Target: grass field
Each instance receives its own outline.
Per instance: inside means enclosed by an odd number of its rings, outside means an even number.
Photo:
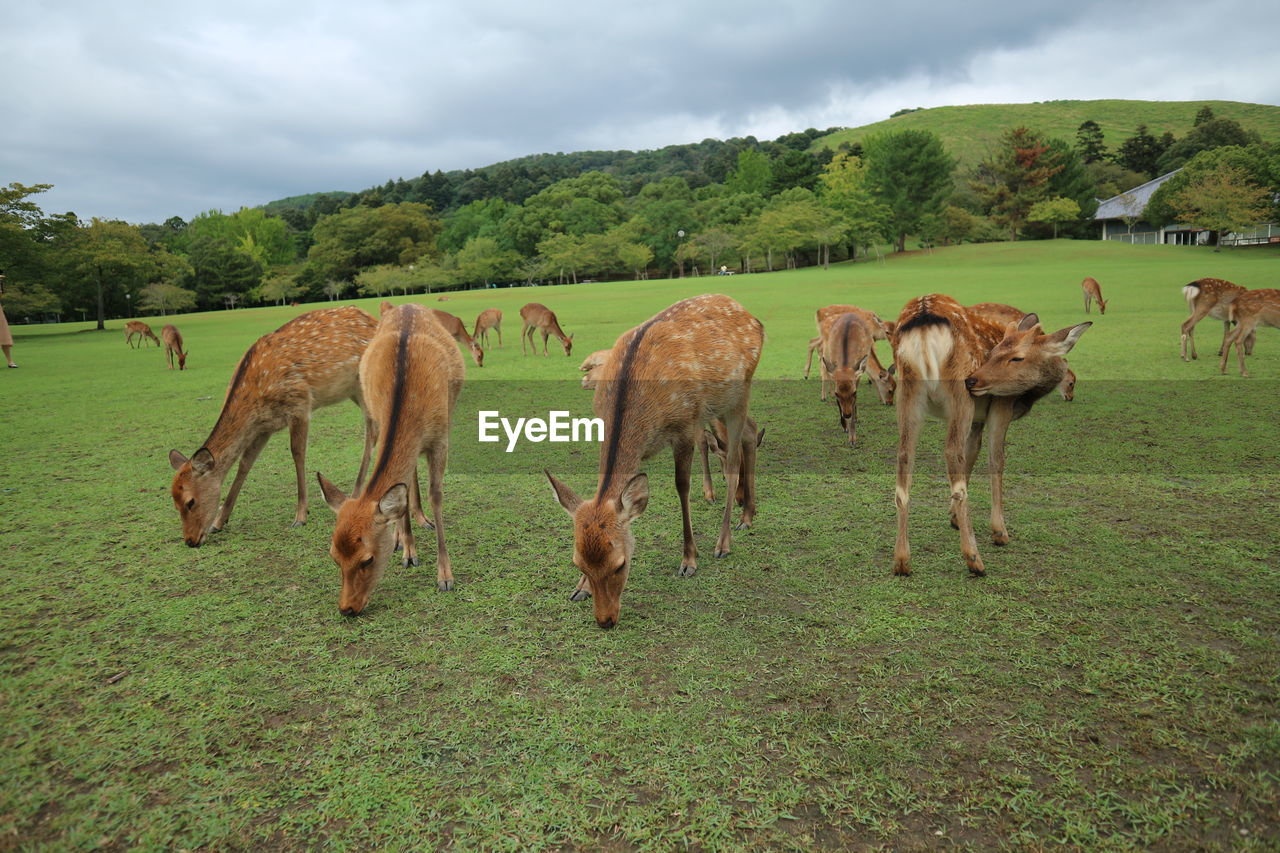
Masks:
[[[1060,241],[947,249],[820,271],[464,293],[439,306],[472,320],[483,306],[503,308],[505,346],[469,372],[455,421],[444,513],[457,590],[437,594],[434,566],[390,569],[364,615],[350,620],[337,613],[338,575],[326,552],[333,519],[313,483],[311,522],[293,530],[292,463],[283,436],[267,445],[227,528],[199,550],[185,547],[168,493],[170,447],[190,455],[213,427],[234,364],[249,344],[304,308],[254,309],[177,317],[191,351],[187,372],[167,372],[161,351],[126,348],[119,320],[102,334],[82,324],[16,329],[18,370],[0,372],[0,562],[4,573],[0,849],[663,849],[1266,849],[1280,847],[1280,722],[1278,718],[1280,333],[1262,329],[1248,379],[1217,373],[1218,322],[1200,326],[1200,360],[1186,365],[1176,355],[1184,282],[1212,275],[1257,288],[1280,286],[1280,254]],[[763,321],[768,337],[753,396],[753,412],[768,431],[760,462],[758,523],[723,561],[712,558],[719,509],[696,500],[700,572],[678,579],[680,517],[667,454],[647,464],[653,487],[617,629],[599,631],[588,603],[572,604],[571,525],[540,473],[545,466],[582,493],[595,482],[595,446],[524,444],[514,453],[476,441],[476,411],[493,407],[512,417],[591,409],[575,372],[583,356],[677,299],[703,292],[728,292]],[[1048,398],[1011,430],[1005,501],[1013,542],[999,550],[983,540],[988,492],[981,459],[970,490],[988,577],[969,578],[947,520],[940,423],[926,426],[913,494],[913,577],[891,577],[895,416],[863,386],[859,447],[846,448],[831,404],[818,404],[816,380],[799,381],[815,307],[849,301],[894,317],[906,299],[928,292],[1017,304],[1055,329],[1084,319],[1079,281],[1096,276],[1110,304],[1069,357],[1079,379],[1074,403]],[[349,486],[361,451],[358,410],[346,404],[316,413],[307,467]],[[520,356],[518,307],[531,299],[549,304],[575,336],[574,358]]]

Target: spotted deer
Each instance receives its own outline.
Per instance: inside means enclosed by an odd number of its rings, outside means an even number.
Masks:
[[[138,348],[147,344],[148,339],[161,347],[161,341],[157,338],[149,325],[141,321],[132,320],[127,321],[124,328],[126,341],[132,348]],[[138,339],[138,344],[133,343],[136,335]]]
[[[379,447],[369,478],[348,496],[317,471],[317,477],[329,507],[337,514],[329,553],[341,572],[340,612],[351,617],[363,612],[398,541],[404,548],[403,566],[419,564],[409,519],[416,503],[417,456],[426,456],[429,474],[429,498],[436,537],[437,590],[452,591],[454,580],[445,543],[442,514],[443,482],[447,459],[452,415],[464,377],[463,360],[450,336],[425,306],[410,304],[395,306],[384,302],[381,321],[360,362],[360,386],[369,415],[377,427]]]
[[[824,336],[822,349],[823,385],[831,380],[841,429],[845,431],[849,446],[856,443],[858,384],[873,354],[872,330],[860,316],[852,313],[844,313],[833,319]]]
[[[1226,349],[1226,340],[1231,333],[1232,324],[1229,314],[1229,307],[1234,300],[1248,290],[1244,287],[1222,279],[1212,278],[1202,278],[1183,286],[1182,291],[1191,314],[1181,325],[1181,358],[1188,362],[1188,345],[1190,345],[1190,359],[1198,359],[1194,339],[1194,328],[1205,316],[1223,321],[1223,342],[1217,354],[1222,357]],[[1256,332],[1251,332],[1244,340],[1246,354],[1252,354]]]
[[[523,322],[522,331],[522,353],[524,353],[526,337],[536,355],[535,333],[541,330],[544,347],[544,355],[547,355],[548,336],[554,336],[560,341],[566,356],[571,354],[573,335],[566,336],[561,329],[556,314],[540,303],[528,303],[519,310]]]
[[[987,319],[1005,326],[1019,323],[1028,314],[1010,305],[999,303],[985,302],[967,306],[966,311],[984,316]],[[1069,402],[1073,400],[1076,381],[1076,375],[1072,370],[1068,369],[1057,389],[1064,400]]]
[[[1105,315],[1107,304],[1102,297],[1099,283],[1093,277],[1085,277],[1081,284],[1084,299],[1085,313],[1089,315],[1090,311],[1091,302],[1096,300],[1099,306],[1100,314]]]
[[[1003,545],[1010,540],[1003,513],[1003,476],[1006,432],[1010,422],[1026,415],[1035,402],[1060,384],[1067,369],[1064,357],[1091,323],[1087,322],[1045,335],[1035,314],[1026,315],[1017,326],[1003,326],[967,309],[948,296],[934,294],[909,301],[898,318],[894,346],[898,377],[896,404],[899,431],[896,495],[898,529],[893,562],[893,574],[908,575],[911,571],[907,532],[911,484],[919,427],[926,410],[947,420],[945,458],[951,494],[951,522],[960,532],[962,554],[972,575],[986,574],[969,517],[967,485],[981,443],[983,427],[990,425],[991,526],[993,543]]]
[[[173,324],[165,324],[162,329],[161,336],[163,340],[168,364],[168,369],[172,370],[174,366],[174,360],[176,355],[179,370],[184,370],[187,354],[184,350],[183,339],[178,329]]]
[[[300,315],[251,345],[236,367],[218,420],[204,443],[189,459],[175,449],[168,455],[175,472],[170,491],[182,522],[184,540],[191,548],[200,546],[209,534],[226,526],[247,475],[270,436],[288,426],[297,484],[297,505],[293,526],[301,526],[307,519],[305,457],[311,411],[349,398],[364,410],[357,373],[360,358],[378,323],[360,308],[346,307],[313,311]],[[366,416],[364,449],[359,476],[363,477],[374,438],[373,426]],[[238,459],[240,467],[220,507],[219,502],[223,480]]]
[[[1257,289],[1247,291],[1237,296],[1228,307],[1228,319],[1238,324],[1225,338],[1221,355],[1220,372],[1225,374],[1231,346],[1235,346],[1242,376],[1249,377],[1245,364],[1245,354],[1251,351],[1250,341],[1254,338],[1258,325],[1280,329],[1280,289]]]
[[[461,319],[454,315],[438,309],[431,309],[433,316],[456,341],[468,349],[476,365],[483,367],[484,351],[474,338],[467,331]]]
[[[501,324],[503,313],[500,309],[489,308],[484,310],[478,315],[472,335],[482,346],[488,347],[488,335],[490,330],[496,331],[499,348],[502,348]]]
[[[765,338],[762,325],[735,301],[724,295],[705,295],[680,301],[617,338],[595,391],[593,406],[605,422],[596,494],[585,501],[549,472],[545,472],[558,502],[574,519],[574,562],[582,576],[570,600],[593,599],[596,624],[605,629],[615,627],[635,545],[631,524],[646,508],[649,496],[648,476],[640,471],[642,463],[665,447],[672,447],[683,526],[683,552],[677,574],[691,577],[697,570],[697,553],[690,520],[689,493],[694,449],[703,426],[718,418],[724,422],[726,451],[725,474],[727,495],[714,556],[727,556],[731,547],[731,515],[744,453],[742,438],[753,377]]]
[[[819,335],[809,341],[804,379],[808,379],[814,354],[821,351],[825,335],[835,319],[843,314],[851,313],[860,317],[872,332],[873,341],[887,341],[892,325],[884,322],[873,312],[852,305],[834,304],[816,310],[816,321]],[[875,353],[873,344],[870,354],[867,373],[881,400],[886,405],[892,405],[895,381],[891,373],[883,368]],[[822,381],[820,388],[820,400],[825,402],[827,390],[826,383],[828,377],[824,374],[820,362],[820,374]]]

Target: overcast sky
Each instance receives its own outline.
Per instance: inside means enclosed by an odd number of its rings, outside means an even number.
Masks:
[[[306,192],[359,189],[428,171],[472,168],[539,152],[645,148],[751,134],[765,140],[805,127],[855,126],[881,120],[903,107],[1106,98],[1169,100],[1223,99],[1280,105],[1280,2],[1201,2],[972,0],[968,3],[842,0],[626,0],[312,1],[306,4],[229,0],[217,3],[52,0],[0,2],[0,183],[55,184],[37,200],[45,211],[150,223],[218,208],[227,212]]]

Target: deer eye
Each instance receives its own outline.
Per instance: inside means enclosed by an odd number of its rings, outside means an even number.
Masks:
[[[1020,362],[1024,361],[1024,357],[1011,357],[1010,360],[1012,362]]]
[[[186,504],[186,510],[190,510],[194,509],[196,503],[195,499],[189,499]]]
[[[624,561],[614,570],[613,574],[616,575],[620,574],[626,566],[626,562]]]
[[[373,561],[373,557],[371,556],[361,562],[358,569],[364,570],[368,570],[372,565]]]

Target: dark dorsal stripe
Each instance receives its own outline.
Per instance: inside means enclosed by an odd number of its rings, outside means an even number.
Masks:
[[[378,481],[389,464],[397,435],[401,412],[404,404],[409,354],[409,343],[414,327],[414,312],[402,311],[404,321],[400,332],[396,357],[395,378],[388,421],[385,427],[375,469],[364,492],[368,493]]]
[[[598,488],[597,497],[604,495],[607,491],[612,480],[620,447],[623,417],[627,397],[630,393],[633,364],[642,339],[653,324],[665,318],[667,312],[665,311],[638,327],[628,344],[620,367],[612,386],[613,402],[612,428],[605,451],[605,469]]]
[[[897,328],[898,335],[913,329],[942,325],[950,325],[949,319],[930,312],[927,307],[923,307],[921,311],[913,316]]]
[[[838,323],[839,333],[842,338],[842,359],[840,367],[850,367],[849,348],[851,333],[851,326],[855,319],[854,315],[847,313],[840,316]]]
[[[244,377],[254,359],[258,345],[262,338],[252,344],[246,352],[239,365],[228,390],[225,402],[219,417],[204,445],[206,447],[219,432],[229,412],[237,400],[237,393]]]

